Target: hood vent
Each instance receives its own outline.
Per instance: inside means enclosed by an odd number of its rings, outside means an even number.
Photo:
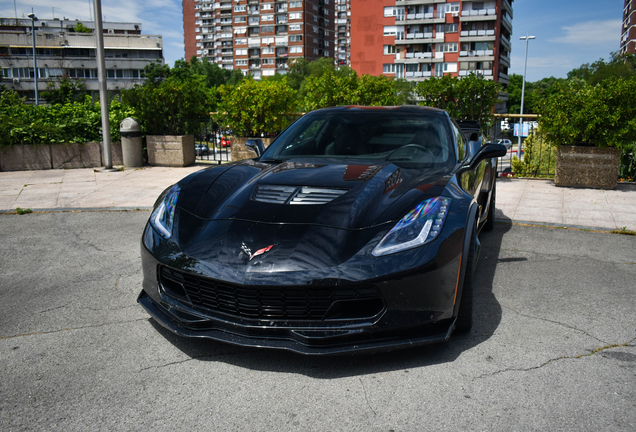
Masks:
[[[283,204],[295,193],[298,188],[296,187],[283,186],[269,185],[258,185],[254,198],[254,200],[264,202]]]
[[[302,187],[296,195],[291,200],[290,204],[326,204],[337,198],[348,191],[344,190]]]
[[[326,204],[349,191],[340,189],[332,189],[309,187],[278,186],[276,185],[258,185],[253,199],[256,201],[281,204],[308,204],[315,205]]]

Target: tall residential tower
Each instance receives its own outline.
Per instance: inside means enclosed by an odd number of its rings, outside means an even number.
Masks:
[[[504,84],[508,83],[508,70],[510,63],[512,24],[512,0],[459,1],[445,0],[347,0],[350,5],[350,14],[346,31],[350,33],[350,66],[360,74],[385,75],[417,81],[450,73],[459,77],[474,73]]]
[[[302,56],[309,61],[324,57],[334,58],[335,54],[335,4],[337,0],[306,0],[298,1],[264,0],[183,0],[185,57],[207,58],[227,69],[241,69],[245,74],[249,73],[257,79],[278,73],[285,74],[291,61]]]

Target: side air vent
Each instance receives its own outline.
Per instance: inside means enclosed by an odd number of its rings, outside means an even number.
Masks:
[[[254,200],[264,202],[283,204],[288,200],[297,189],[296,187],[281,186],[271,185],[258,185],[254,198]]]
[[[294,196],[290,202],[290,204],[326,204],[337,198],[348,191],[344,190],[302,187],[298,193]]]

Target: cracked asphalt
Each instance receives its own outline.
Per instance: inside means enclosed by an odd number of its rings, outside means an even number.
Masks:
[[[494,232],[481,234],[482,249],[475,300],[476,322],[470,334],[454,335],[449,343],[374,355],[334,357],[305,357],[286,352],[240,348],[204,340],[190,340],[174,336],[155,323],[135,302],[141,286],[139,240],[149,211],[119,212],[111,211],[0,215],[0,430],[124,430],[323,431],[587,430],[636,431],[636,237],[605,233],[497,223]]]

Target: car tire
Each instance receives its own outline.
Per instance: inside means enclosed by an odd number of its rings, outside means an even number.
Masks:
[[[472,328],[473,316],[473,303],[474,281],[474,275],[475,271],[474,267],[474,263],[476,251],[476,228],[474,228],[472,233],[467,260],[461,299],[456,322],[455,329],[458,332],[467,332]]]
[[[489,231],[494,229],[495,214],[496,198],[496,179],[493,183],[493,185],[489,207],[486,221],[483,227],[484,230]]]

